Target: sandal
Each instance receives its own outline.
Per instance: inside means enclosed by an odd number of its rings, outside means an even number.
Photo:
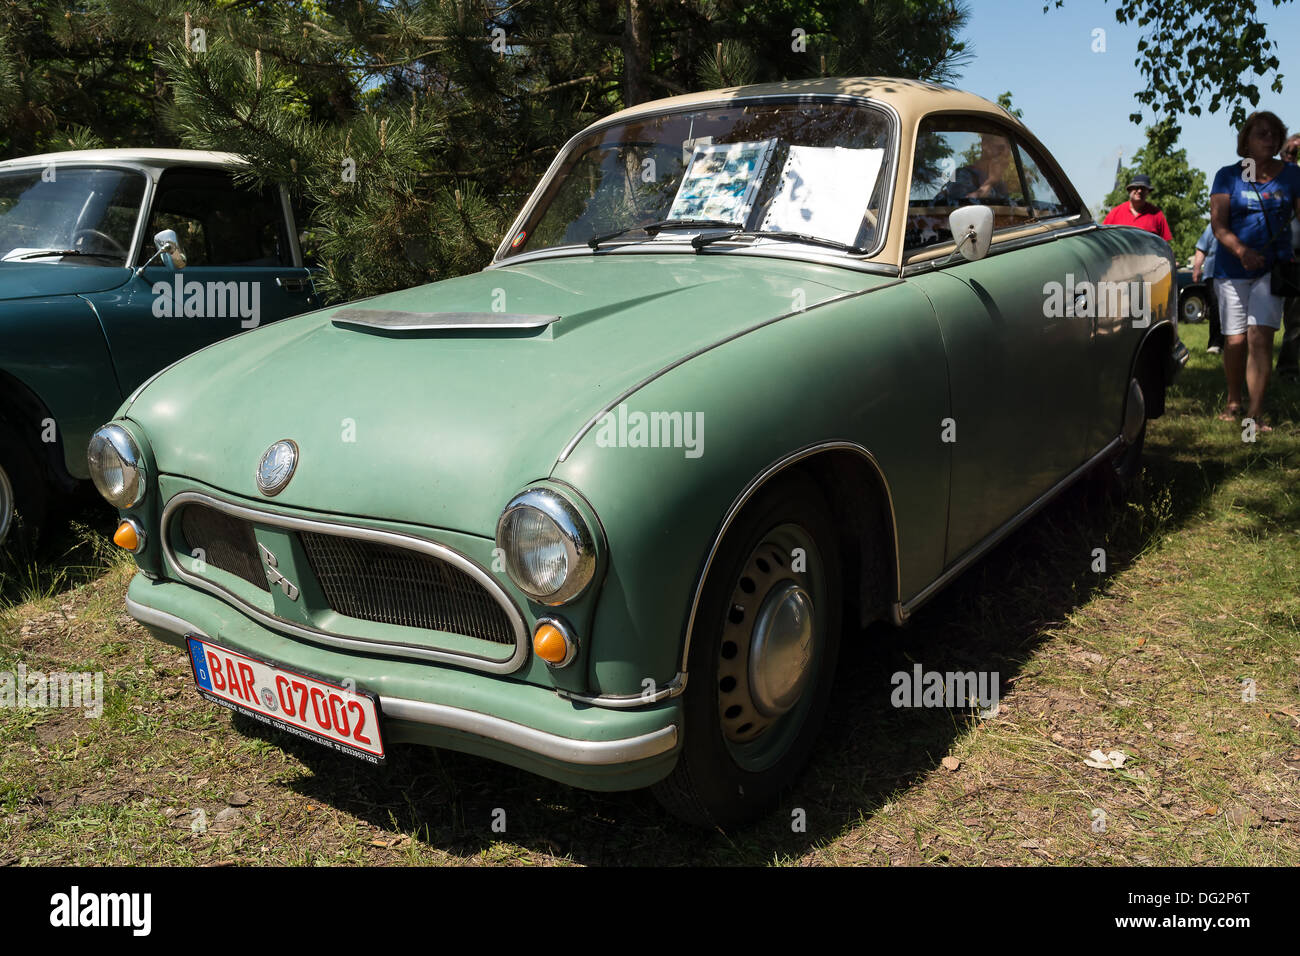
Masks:
[[[1243,409],[1241,405],[1228,404],[1224,411],[1218,414],[1218,420],[1228,422],[1235,422],[1241,417]]]

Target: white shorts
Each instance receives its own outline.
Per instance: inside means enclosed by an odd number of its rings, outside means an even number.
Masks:
[[[1221,329],[1224,335],[1244,335],[1248,326],[1266,326],[1275,329],[1280,327],[1284,301],[1282,297],[1273,295],[1270,290],[1270,275],[1266,275],[1253,279],[1215,278],[1214,285],[1218,300]]]

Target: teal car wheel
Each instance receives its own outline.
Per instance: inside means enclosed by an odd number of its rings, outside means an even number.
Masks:
[[[669,811],[692,823],[726,826],[746,823],[768,812],[808,760],[825,713],[838,653],[841,616],[840,565],[832,519],[819,488],[805,477],[782,478],[741,512],[714,559],[702,594],[697,628],[689,653],[683,750],[673,774],[656,788],[656,795]]]
[[[4,424],[0,424],[0,547],[13,544],[20,537],[29,544],[34,542],[45,515],[46,491],[41,480],[37,464],[17,432]]]

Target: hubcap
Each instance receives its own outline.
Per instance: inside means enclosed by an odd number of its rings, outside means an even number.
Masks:
[[[766,717],[776,717],[788,711],[797,701],[807,680],[812,649],[813,627],[813,611],[811,599],[807,592],[792,581],[786,581],[776,586],[763,601],[754,626],[748,670],[752,700],[759,713]]]
[[[815,605],[824,598],[825,588],[820,556],[810,535],[799,525],[785,524],[771,530],[749,555],[733,588],[719,646],[717,699],[720,726],[729,751],[741,766],[756,772],[778,761],[798,732],[812,695],[805,693],[821,656],[823,639]]]
[[[12,486],[4,468],[0,466],[0,545],[4,542],[8,534],[13,518],[15,504]]]
[[[1183,319],[1189,323],[1196,323],[1202,320],[1205,309],[1204,303],[1197,297],[1193,297],[1186,300],[1183,305]]]

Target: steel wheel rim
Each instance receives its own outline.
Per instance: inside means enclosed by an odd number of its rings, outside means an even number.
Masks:
[[[12,524],[15,506],[15,499],[12,484],[4,468],[0,465],[0,544],[4,544]]]
[[[772,528],[748,555],[733,586],[722,625],[723,633],[719,642],[716,693],[718,719],[724,745],[735,763],[744,770],[757,773],[777,763],[788,751],[801,730],[815,696],[814,687],[825,649],[826,583],[821,558],[811,535],[802,527],[791,523]],[[769,618],[783,611],[788,621],[791,610],[796,606],[810,613],[810,646],[799,678],[779,674],[770,684],[778,688],[797,687],[797,699],[782,713],[765,715],[756,700],[751,676],[756,646],[762,644],[763,633],[757,629],[765,607]],[[800,656],[785,645],[786,653],[778,653],[769,658],[775,664],[788,664]],[[796,549],[802,549],[801,570],[794,570]],[[777,623],[776,628],[788,628],[790,623]]]

